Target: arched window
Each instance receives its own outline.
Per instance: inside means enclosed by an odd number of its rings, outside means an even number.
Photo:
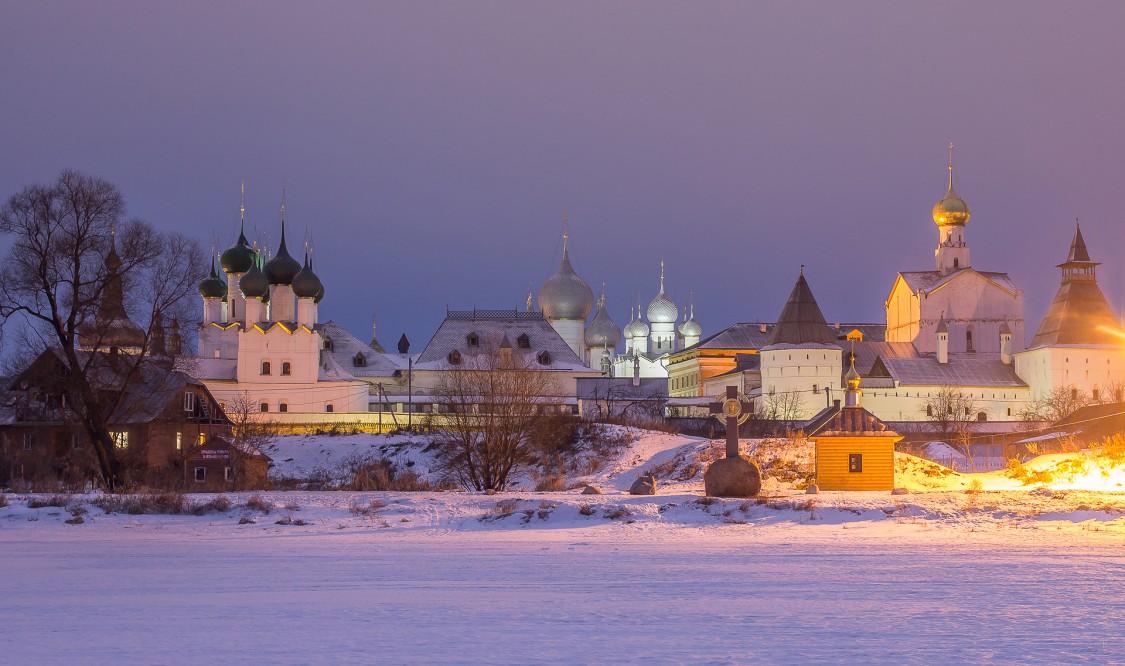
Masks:
[[[466,341],[469,347],[478,347],[480,342],[478,334],[474,332],[472,332],[466,336]]]
[[[291,375],[291,363],[287,361],[282,363],[281,371],[281,375],[287,376]]]
[[[261,375],[271,375],[272,371],[271,370],[271,363],[268,361],[263,361],[261,365]]]
[[[263,402],[259,404],[260,412],[264,413],[269,411],[268,403],[267,402]]]
[[[353,367],[366,367],[366,358],[362,352],[357,352],[356,356],[353,359]]]
[[[552,360],[551,354],[546,351],[542,351],[537,357],[539,364],[545,366],[551,364]]]
[[[970,352],[974,352],[973,341],[973,332],[971,328],[966,330],[966,351]]]
[[[461,354],[458,350],[452,350],[448,355],[447,359],[450,365],[459,365],[462,359]]]
[[[954,258],[953,265],[954,269],[959,268],[959,260],[958,258]]]

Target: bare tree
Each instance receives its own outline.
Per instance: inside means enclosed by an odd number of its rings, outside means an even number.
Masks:
[[[466,355],[444,372],[436,391],[442,419],[435,439],[440,448],[443,467],[461,485],[480,490],[505,490],[512,472],[529,461],[537,420],[553,407],[549,398],[559,395],[558,387],[549,372],[536,369],[534,357],[493,341],[481,346],[482,351],[474,356]]]
[[[1090,395],[1072,386],[1067,387],[1056,387],[1044,396],[1028,405],[1023,414],[1025,420],[1047,421],[1052,423],[1060,421],[1078,409],[1092,403]]]
[[[187,319],[196,282],[203,273],[203,255],[198,243],[178,233],[162,233],[139,219],[126,219],[123,194],[109,182],[73,171],[63,171],[54,183],[30,186],[10,197],[0,212],[0,231],[12,241],[0,275],[0,324],[6,329],[19,328],[40,350],[57,347],[67,367],[66,398],[96,451],[103,484],[111,490],[118,485],[121,469],[107,421],[119,407],[129,386],[153,351],[149,344],[164,337],[152,335],[158,326],[177,317]],[[130,319],[128,312],[138,317],[139,324]]]
[[[763,396],[763,402],[762,418],[774,422],[782,430],[788,432],[800,417],[804,408],[804,394],[799,389],[779,392],[772,392]]]
[[[974,451],[972,447],[973,435],[978,423],[978,416],[981,412],[972,396],[955,386],[943,385],[923,403],[921,409],[925,414],[927,419],[939,429],[946,443],[950,443],[965,456],[971,468],[975,471]]]

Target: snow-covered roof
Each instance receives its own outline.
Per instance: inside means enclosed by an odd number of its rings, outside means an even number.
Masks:
[[[899,276],[903,279],[912,292],[916,293],[920,290],[931,292],[961,277],[971,274],[977,274],[1013,293],[1019,291],[1018,287],[1006,273],[980,271],[970,268],[959,269],[943,275],[940,271],[922,271],[900,272]]]
[[[467,359],[499,347],[500,342],[506,337],[513,347],[514,357],[530,355],[531,362],[544,370],[563,371],[591,371],[540,313],[510,310],[450,311],[417,360],[415,369],[445,370],[450,368],[447,357],[455,350]],[[550,362],[542,366],[537,360],[544,350],[550,357]],[[522,335],[527,335],[527,348],[521,347],[518,342]],[[474,333],[478,344],[473,345],[469,341]]]
[[[407,355],[381,353],[373,349],[369,344],[362,341],[335,322],[330,320],[320,327],[321,333],[332,340],[332,349],[324,352],[340,366],[347,369],[350,374],[356,377],[387,377],[407,368]],[[357,356],[361,356],[365,359],[362,365],[356,365]]]

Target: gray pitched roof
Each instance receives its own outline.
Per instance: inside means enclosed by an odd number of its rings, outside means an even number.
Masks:
[[[873,377],[881,376],[884,371],[901,385],[941,385],[995,387],[1023,387],[1027,385],[1015,374],[1013,365],[1004,363],[998,359],[983,358],[970,354],[951,354],[948,363],[942,364],[932,355],[903,358],[879,358],[871,371]]]
[[[797,281],[765,346],[784,344],[793,345],[814,344],[834,344],[837,338],[829,331],[827,323],[802,272]]]
[[[362,341],[335,322],[330,320],[320,326],[321,333],[328,336],[332,341],[332,351],[326,352],[336,363],[356,377],[375,376],[391,376],[396,371],[405,368],[406,362],[403,356],[381,353]],[[358,354],[365,358],[365,366],[356,366],[354,360]]]
[[[913,293],[920,289],[927,292],[931,292],[953,280],[972,273],[978,274],[999,285],[1005,289],[1014,293],[1020,288],[1009,278],[1008,273],[979,271],[971,268],[965,268],[958,270],[952,271],[944,275],[937,271],[925,271],[903,272],[899,273]]]
[[[456,350],[466,357],[487,351],[489,345],[498,346],[505,335],[511,340],[518,340],[520,335],[527,335],[529,349],[515,348],[513,353],[529,353],[536,357],[543,351],[549,352],[552,361],[545,368],[555,370],[588,369],[583,362],[539,312],[522,312],[515,310],[476,310],[472,311],[450,311],[417,360],[416,367],[432,364],[444,365],[450,352]],[[468,344],[468,338],[473,332],[479,337],[479,347],[473,347]]]
[[[758,350],[765,346],[777,324],[754,322],[743,322],[734,324],[701,340],[696,344],[681,351],[700,349],[716,349],[720,350],[741,349]],[[838,329],[836,324],[825,324],[826,328],[837,344],[846,347],[849,343],[843,340],[849,331],[858,330],[864,334],[864,342],[873,341],[882,341],[885,336],[885,325],[874,323],[838,323]]]

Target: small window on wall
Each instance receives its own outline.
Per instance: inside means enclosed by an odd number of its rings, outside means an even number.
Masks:
[[[849,454],[849,473],[862,473],[862,454]]]
[[[111,432],[110,434],[116,449],[127,449],[129,446],[129,433],[124,431],[117,432]]]
[[[205,482],[206,478],[206,467],[194,467],[194,478],[195,482],[200,483]]]
[[[278,411],[284,413],[288,411],[288,407],[287,403],[283,402],[279,403]]]
[[[525,333],[517,336],[517,346],[522,349],[530,349],[530,343],[529,336]]]
[[[286,361],[282,363],[281,370],[281,375],[286,376],[291,375],[291,363]]]
[[[233,473],[231,467],[224,467],[224,481],[233,481]]]
[[[334,412],[334,408],[333,404],[329,403],[325,405],[325,411],[329,413],[330,413]]]
[[[472,332],[466,338],[467,345],[471,347],[478,347],[480,341],[478,333]]]
[[[978,422],[986,422],[987,420],[987,413],[982,411],[983,412],[978,412],[976,418]]]
[[[261,402],[259,408],[260,406],[260,412],[264,413],[269,411],[269,407],[267,402]]]
[[[271,363],[268,361],[263,361],[261,365],[261,375],[271,375]]]
[[[176,432],[175,437],[175,450],[182,450],[182,438],[183,432]]]
[[[546,366],[551,364],[552,360],[551,354],[547,351],[543,351],[538,355],[537,359],[540,365]]]
[[[334,351],[334,343],[331,338],[326,336],[323,341],[324,349],[325,350],[330,352]]]
[[[36,442],[36,435],[33,433],[25,433],[23,440],[23,450],[30,451],[34,449]]]

